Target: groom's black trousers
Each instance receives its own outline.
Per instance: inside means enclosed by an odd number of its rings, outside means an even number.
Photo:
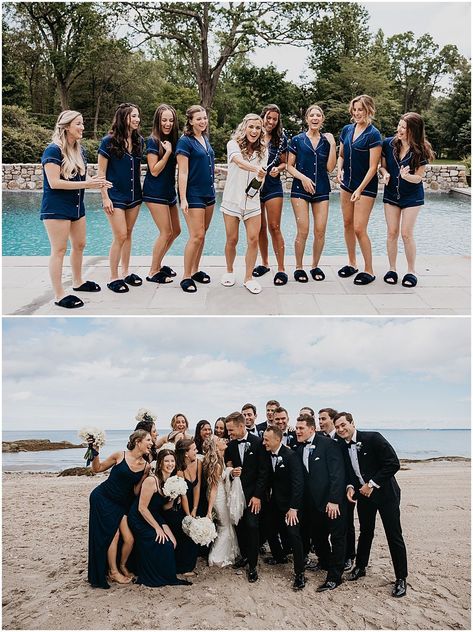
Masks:
[[[258,560],[259,544],[259,514],[254,514],[247,506],[240,520],[236,526],[237,537],[241,556],[248,559],[249,567],[250,569],[256,568]]]
[[[268,509],[268,524],[269,526],[268,539],[272,555],[276,559],[280,559],[284,557],[287,551],[284,551],[282,544],[290,547],[293,554],[294,566],[294,574],[300,574],[304,572],[304,557],[302,540],[299,523],[293,526],[287,525],[285,521],[286,512],[278,509],[274,503],[270,502]]]

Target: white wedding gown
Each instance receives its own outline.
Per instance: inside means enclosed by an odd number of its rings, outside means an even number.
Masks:
[[[231,523],[227,497],[228,481],[226,480],[232,468],[227,468],[222,474],[222,476],[218,484],[214,507],[216,514],[216,521],[217,537],[212,544],[208,559],[209,566],[214,566],[223,567],[233,564],[239,553],[239,549],[235,529]],[[227,490],[225,484],[227,481]]]

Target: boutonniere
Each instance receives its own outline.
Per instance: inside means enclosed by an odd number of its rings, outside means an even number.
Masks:
[[[281,456],[278,456],[276,460],[276,466],[285,467],[282,465],[283,459]]]
[[[310,445],[309,448],[309,452],[311,452],[317,447],[314,445]]]
[[[249,451],[251,447],[251,443],[247,441],[246,443],[245,441],[244,452],[245,453]]]
[[[356,442],[356,446],[355,446],[357,451],[359,452],[361,450],[362,446],[362,442]]]

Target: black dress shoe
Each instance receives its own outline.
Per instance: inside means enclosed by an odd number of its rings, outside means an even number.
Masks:
[[[340,581],[326,581],[316,589],[316,592],[323,592],[329,590],[333,590],[337,588],[342,582]]]
[[[239,557],[232,566],[233,569],[238,569],[243,568],[247,565],[248,561],[246,558]]]
[[[396,579],[392,594],[393,597],[402,597],[406,595],[407,590],[407,586],[406,579]]]
[[[344,572],[352,570],[351,569],[353,564],[353,560],[351,558],[347,558],[347,559],[344,564],[344,568],[343,570]]]
[[[307,561],[305,564],[305,569],[311,571],[315,572],[323,570],[328,570],[319,564],[321,563],[314,561]]]
[[[257,581],[258,580],[258,576],[257,569],[255,568],[251,569],[248,569],[247,575],[248,577],[248,581],[251,583],[253,583]]]
[[[266,558],[264,561],[265,563],[272,566],[280,564],[284,564],[288,563],[288,559],[285,557],[281,558],[277,558],[271,557],[270,558]]]
[[[294,581],[293,586],[293,590],[296,591],[302,590],[305,586],[306,581],[303,573],[296,575]]]
[[[350,574],[348,578],[349,581],[355,581],[362,577],[366,576],[366,572],[364,568],[360,568],[355,566]]]

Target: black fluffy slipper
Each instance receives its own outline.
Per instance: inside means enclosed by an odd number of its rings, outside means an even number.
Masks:
[[[310,270],[310,273],[314,281],[322,281],[325,279],[325,275],[323,271],[318,267],[317,267]]]
[[[130,275],[126,276],[124,280],[126,284],[137,287],[142,285],[142,280],[139,276],[134,273],[130,274]]]
[[[84,305],[83,301],[79,298],[73,295],[68,295],[64,297],[59,301],[55,301],[55,305],[68,309],[72,309],[81,307]]]
[[[303,269],[299,269],[294,271],[294,279],[298,282],[303,283],[307,283],[308,281],[308,277],[306,273]]]
[[[120,279],[111,282],[107,284],[107,287],[112,291],[116,293],[125,293],[129,291],[128,287],[124,281]]]
[[[101,290],[100,286],[96,283],[92,281],[85,281],[81,286],[73,288],[74,291],[89,292],[97,292],[101,291]]]

